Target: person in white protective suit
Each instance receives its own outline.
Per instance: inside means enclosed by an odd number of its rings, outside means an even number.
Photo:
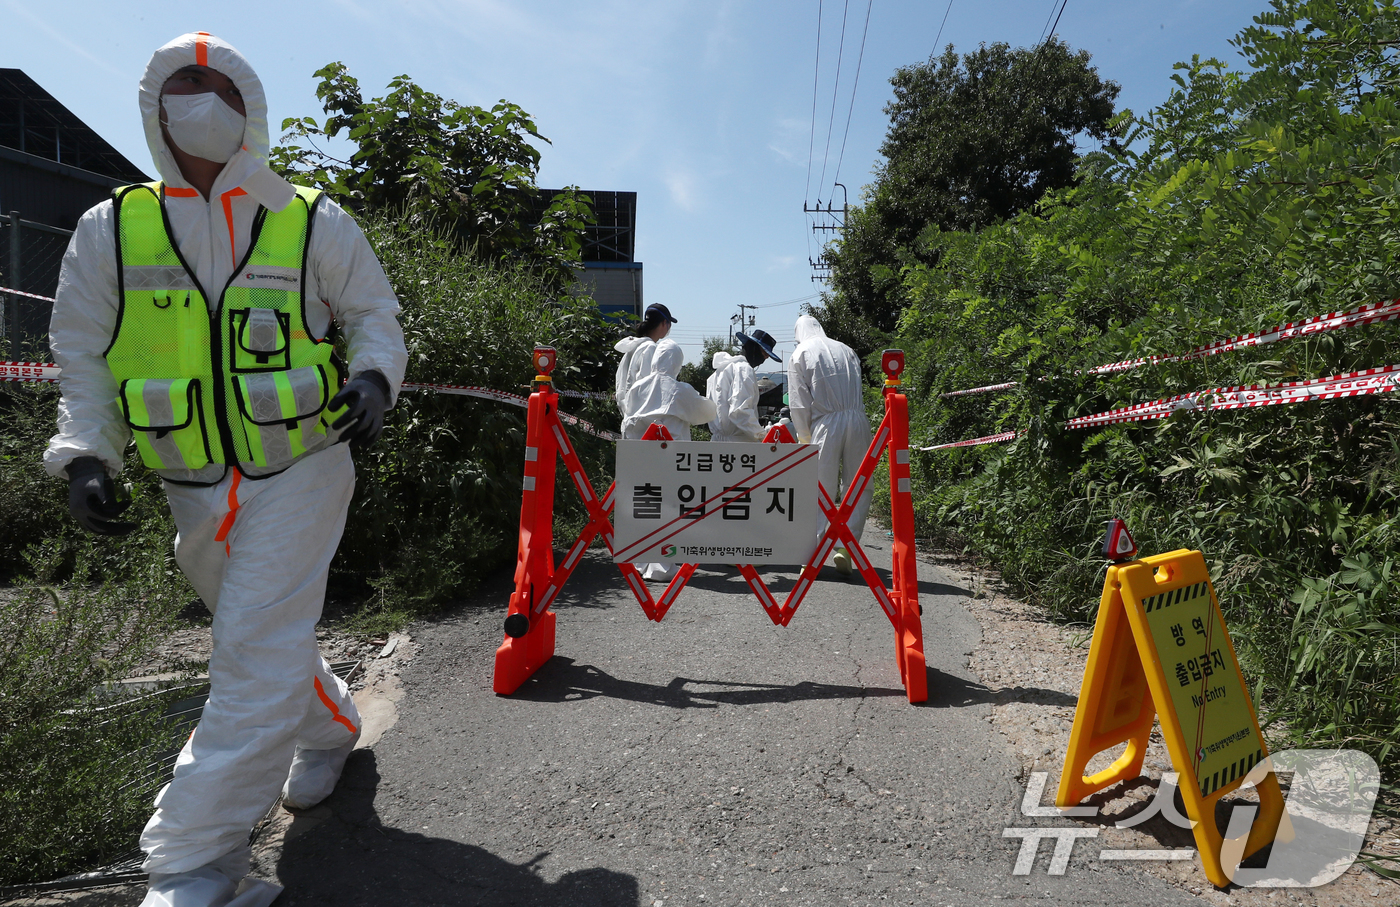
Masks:
[[[673,324],[678,323],[664,304],[651,304],[645,311],[643,320],[638,325],[634,336],[624,338],[615,344],[614,349],[623,354],[615,374],[615,392],[614,396],[624,421],[635,410],[636,402],[630,391],[639,379],[651,371],[651,359],[655,352],[657,343],[666,338]]]
[[[139,105],[160,182],[124,188],[83,215],[65,255],[51,323],[51,346],[62,371],[57,433],[43,456],[49,474],[70,480],[70,510],[85,528],[103,535],[130,532],[113,486],[131,438],[146,465],[160,473],[176,524],[175,558],[214,617],[209,700],[140,839],[150,884],[142,907],[250,907],[271,903],[281,888],[248,878],[250,831],[281,793],[287,806],[308,808],[330,794],[359,735],[360,718],[347,688],[318,653],[316,637],[330,562],[338,546],[355,482],[350,447],[375,441],[407,365],[396,298],[375,255],[352,217],[317,191],[295,188],[268,168],[267,100],[248,60],[216,36],[185,34],[155,51],[139,84]],[[349,369],[331,354],[333,322],[345,332]]]
[[[763,330],[754,330],[752,337],[740,332],[735,334],[742,344],[742,354],[737,356],[723,351],[716,351],[712,358],[713,373],[707,378],[707,397],[716,404],[717,417],[709,423],[712,441],[758,442],[762,440],[764,432],[757,415],[758,390],[755,368],[768,358],[781,363],[780,357],[773,353],[774,339]]]
[[[841,342],[829,339],[816,319],[809,315],[802,315],[796,320],[795,335],[798,345],[789,360],[789,402],[792,421],[799,443],[816,443],[820,448],[818,470],[819,480],[838,505],[868,449],[872,435],[862,400],[862,366],[854,351]],[[860,538],[870,505],[871,491],[867,484],[854,509],[848,524],[854,536]],[[852,562],[845,547],[837,547],[832,563],[843,575],[852,573]],[[819,516],[819,535],[826,530],[826,520]]]
[[[658,343],[651,359],[651,370],[633,385],[630,392],[637,409],[623,421],[623,434],[625,439],[640,439],[653,422],[663,424],[675,440],[691,440],[691,425],[707,422],[715,417],[716,409],[713,402],[700,394],[695,388],[676,379],[684,362],[683,349],[673,341],[664,339]],[[653,563],[639,566],[647,580],[669,580],[680,565]]]

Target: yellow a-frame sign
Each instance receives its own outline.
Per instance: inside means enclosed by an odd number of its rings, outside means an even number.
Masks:
[[[1220,857],[1224,841],[1215,818],[1216,802],[1239,787],[1250,770],[1269,755],[1200,551],[1181,550],[1109,566],[1056,801],[1057,807],[1073,806],[1095,792],[1139,775],[1154,719],[1160,717],[1163,736],[1180,780],[1180,791],[1208,879],[1219,888],[1231,883]],[[1273,841],[1283,815],[1283,798],[1276,778],[1271,772],[1257,786],[1261,805],[1238,861]],[[1126,743],[1125,752],[1109,767],[1089,777],[1082,775],[1090,759],[1099,752]],[[1237,841],[1230,851],[1241,852]]]

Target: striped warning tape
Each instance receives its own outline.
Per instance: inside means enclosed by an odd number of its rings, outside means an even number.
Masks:
[[[0,362],[0,381],[44,382],[48,383],[57,382],[61,369],[52,363],[27,362],[8,362]]]
[[[404,383],[400,389],[406,391],[426,391],[448,394],[470,396],[523,407],[528,406],[528,397],[483,387],[413,383]],[[0,361],[0,381],[57,383],[62,370],[52,363]],[[613,432],[597,428],[587,421],[562,411],[558,414],[563,421],[593,435],[609,440],[619,440],[621,436]]]
[[[406,383],[401,386],[402,390],[424,390],[439,393],[471,396],[523,407],[528,406],[528,397],[484,387],[410,383]],[[587,421],[566,412],[558,411],[561,420],[595,436],[613,441],[620,440],[622,436],[614,432],[597,428]]]
[[[1246,333],[1198,347],[1182,355],[1143,357],[1077,371],[1073,374],[1107,374],[1125,371],[1148,365],[1197,360],[1221,353],[1262,345],[1333,330],[1382,322],[1400,318],[1400,298],[1387,302],[1366,304],[1353,309],[1320,315],[1281,325],[1266,331]],[[993,385],[939,394],[943,398],[992,392],[1018,386],[1019,382],[1006,382]]]
[[[54,298],[0,286],[0,293],[20,296],[39,300],[43,301],[54,302]]]
[[[1400,364],[1361,370],[1308,381],[1296,381],[1270,385],[1248,385],[1211,389],[1068,420],[1065,427],[1080,428],[1134,421],[1144,421],[1166,417],[1179,410],[1213,411],[1278,405],[1384,393],[1395,390],[1400,383]]]
[[[1164,418],[1182,410],[1209,411],[1249,408],[1326,400],[1391,392],[1400,386],[1400,364],[1355,371],[1312,380],[1215,388],[1120,408],[1067,421],[1064,427],[1074,429]],[[1013,431],[952,443],[918,448],[923,451],[972,446],[1012,440],[1019,435]]]
[[[1009,431],[979,438],[918,448],[922,451],[930,451],[950,448],[975,446],[1012,440],[1017,437],[1018,431]]]

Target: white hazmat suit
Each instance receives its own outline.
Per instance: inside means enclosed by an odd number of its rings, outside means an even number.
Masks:
[[[615,376],[615,392],[614,397],[624,420],[635,408],[635,403],[630,394],[630,390],[640,377],[651,371],[651,359],[656,349],[656,341],[646,336],[628,336],[616,343],[614,349],[622,354]]]
[[[714,402],[717,410],[716,418],[709,422],[712,442],[761,442],[764,433],[757,414],[758,389],[755,370],[743,355],[735,355],[722,351],[716,351],[712,358],[713,373],[707,379],[707,398]]]
[[[210,698],[140,839],[151,878],[147,907],[267,904],[281,889],[248,879],[236,899],[233,894],[248,871],[250,831],[285,788],[288,802],[307,806],[330,793],[359,728],[359,716],[348,690],[318,653],[315,630],[323,604],[329,564],[338,546],[355,482],[349,447],[324,444],[303,455],[282,473],[259,478],[253,470],[222,466],[210,476],[166,476],[165,489],[177,527],[176,560],[214,617]],[[266,100],[260,81],[243,55],[216,37],[187,34],[156,50],[139,85],[139,98],[148,144],[167,191],[164,203],[172,239],[200,285],[210,290],[210,310],[250,246],[252,225],[261,205],[278,212],[291,202],[295,190],[267,167],[268,139]],[[77,457],[97,457],[114,477],[120,471],[130,432],[116,405],[117,384],[103,356],[116,327],[119,304],[113,204],[109,199],[84,214],[65,255],[51,323],[51,346],[62,371],[58,431],[43,455],[47,471],[60,478]],[[349,376],[378,369],[396,397],[407,360],[395,297],[379,263],[356,223],[329,199],[321,198],[315,212],[303,290],[308,328],[323,338],[334,320],[342,326],[348,344]],[[247,111],[243,143],[217,177],[207,202],[182,175],[160,132],[158,116],[161,87],[179,68],[202,64],[229,77],[240,91]],[[169,478],[202,479],[205,485],[173,485]]]
[[[854,477],[871,441],[871,431],[863,405],[861,364],[854,351],[844,344],[828,338],[817,320],[808,314],[798,317],[794,334],[798,345],[789,360],[789,407],[798,442],[819,444],[820,450],[818,472],[820,481],[838,505],[847,485]],[[871,491],[868,485],[854,508],[849,524],[854,537],[860,539],[870,504]],[[825,530],[826,520],[819,516],[819,532]]]
[[[632,410],[624,419],[622,426],[625,439],[640,439],[653,422],[663,424],[675,440],[691,440],[691,425],[712,420],[716,414],[715,405],[691,386],[676,379],[684,362],[683,349],[673,341],[664,339],[654,344],[650,359],[650,371],[639,378],[629,388],[628,397]],[[670,580],[680,565],[652,564],[636,564],[647,580]]]
[[[665,425],[675,440],[691,440],[691,425],[711,421],[717,414],[715,404],[686,383],[676,380],[685,359],[682,348],[673,341],[664,339],[657,343],[650,359],[650,371],[640,376],[628,390],[629,409],[623,410],[626,414],[622,426],[624,438],[639,439],[654,421]]]

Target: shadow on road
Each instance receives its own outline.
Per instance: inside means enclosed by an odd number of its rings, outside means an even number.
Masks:
[[[600,867],[567,873],[551,884],[540,876],[535,865],[549,854],[545,851],[523,864],[514,864],[480,847],[384,826],[373,806],[379,778],[374,752],[366,749],[352,753],[336,792],[325,803],[332,815],[302,832],[296,826],[310,816],[299,816],[289,832],[276,870],[285,889],[277,906],[338,904],[395,907],[424,904],[476,907],[515,905],[534,907],[640,907],[639,884],[634,876]]]
[[[927,667],[929,698],[923,707],[948,708],[959,708],[984,703],[994,703],[999,704],[1013,701],[1056,706],[1075,706],[1078,701],[1076,696],[1049,689],[1016,686],[993,689],[977,681],[969,680],[945,673],[933,667]]]
[[[869,698],[905,695],[902,689],[838,685],[809,682],[781,685],[698,679],[678,677],[663,685],[619,679],[592,665],[580,664],[571,659],[556,655],[511,697],[540,702],[559,702],[604,697],[676,708],[715,708],[721,705],[748,705],[815,700]]]

